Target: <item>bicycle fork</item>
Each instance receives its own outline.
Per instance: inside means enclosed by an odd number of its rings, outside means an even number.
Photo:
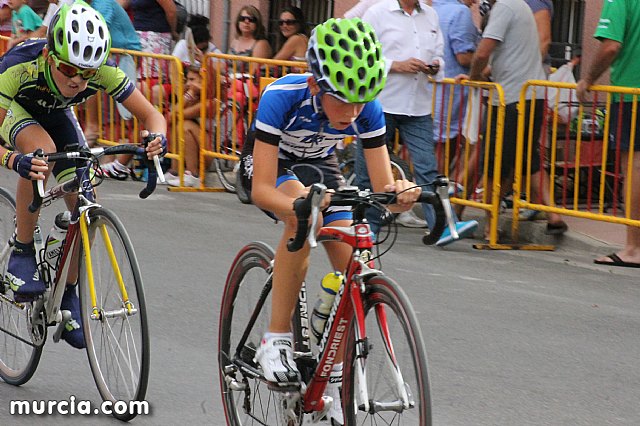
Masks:
[[[92,308],[91,319],[96,320],[103,321],[107,318],[119,317],[124,319],[137,313],[137,309],[129,299],[122,275],[117,261],[106,225],[102,224],[98,224],[98,228],[100,233],[110,260],[110,264],[121,294],[122,308],[117,310],[105,311],[98,306],[97,299],[91,254],[91,247],[92,243],[89,237],[88,225],[90,221],[88,213],[90,209],[85,209],[82,213],[79,220],[80,224],[80,231],[82,242],[86,268],[87,280]]]
[[[362,297],[363,291],[366,284],[366,280],[375,274],[373,270],[355,275],[353,279],[357,284],[358,290],[353,292],[352,302],[354,307],[355,328],[354,326],[356,342],[355,349],[356,353],[354,369],[358,384],[357,389],[360,402],[358,407],[361,411],[373,413],[381,411],[394,411],[399,413],[414,406],[415,402],[411,400],[395,354],[390,331],[389,331],[385,306],[378,304],[374,307],[378,326],[384,342],[388,364],[393,376],[396,389],[399,400],[390,402],[373,401],[369,399],[366,372],[366,360],[368,356],[369,350]]]

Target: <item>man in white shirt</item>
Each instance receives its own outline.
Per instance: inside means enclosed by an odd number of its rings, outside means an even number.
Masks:
[[[418,184],[432,183],[438,174],[433,133],[432,108],[432,85],[429,81],[430,77],[442,79],[444,75],[444,41],[437,15],[433,8],[423,2],[415,0],[383,0],[369,7],[362,19],[371,24],[382,45],[388,74],[386,85],[378,97],[382,105],[385,115],[388,141],[392,144],[397,129],[403,142],[409,151],[414,168],[415,179]],[[359,186],[370,187],[369,179],[364,161],[356,161],[357,182]],[[459,235],[463,237],[473,232],[477,227],[477,221],[458,222],[457,228]],[[428,227],[432,230],[435,223],[435,215],[431,206],[424,203],[423,207]],[[445,245],[454,241],[447,228],[437,245]],[[362,160],[362,150],[358,154]]]

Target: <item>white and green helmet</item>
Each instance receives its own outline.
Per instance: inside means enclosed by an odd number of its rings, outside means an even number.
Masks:
[[[86,3],[79,0],[71,5],[63,4],[53,17],[48,28],[47,39],[48,48],[58,58],[73,65],[86,69],[97,69],[106,62],[111,46],[111,39],[107,25],[102,15]]]
[[[306,58],[311,71],[322,90],[333,94],[345,102],[354,103],[364,103],[374,100],[386,83],[385,62],[382,53],[382,48],[372,27],[367,23],[358,18],[346,19],[338,19],[332,18],[314,28],[310,38]]]

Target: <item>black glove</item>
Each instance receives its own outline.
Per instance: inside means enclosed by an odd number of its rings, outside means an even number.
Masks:
[[[23,154],[16,152],[14,155],[13,165],[12,166],[13,170],[19,174],[23,178],[31,180],[29,174],[32,170],[31,165],[32,167],[33,154]]]

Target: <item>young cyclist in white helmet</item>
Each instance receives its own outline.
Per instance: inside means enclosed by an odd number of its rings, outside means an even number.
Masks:
[[[12,146],[13,150],[0,149],[0,164],[19,173],[16,198],[16,242],[9,261],[5,279],[10,283],[16,300],[24,302],[34,300],[45,292],[45,285],[39,276],[34,254],[33,231],[39,212],[31,213],[27,209],[33,198],[31,179],[46,179],[51,172],[58,181],[72,179],[75,168],[72,159],[48,164],[29,155],[39,148],[46,152],[62,151],[69,144],[86,145],[85,137],[71,107],[80,104],[100,90],[104,91],[120,102],[138,118],[146,131],[160,135],[146,147],[149,158],[163,153],[166,145],[166,121],[114,64],[107,61],[111,44],[108,28],[102,16],[81,0],[71,5],[62,5],[48,26],[47,39],[30,39],[16,46],[0,58],[0,136]],[[73,347],[84,348],[84,339],[80,323],[78,296],[76,292],[77,270],[71,270],[67,277],[67,288],[63,297],[61,308],[71,311],[72,319],[61,336]],[[76,195],[65,198],[69,210],[73,207]]]
[[[300,376],[293,359],[292,347],[291,318],[300,288],[307,271],[309,256],[308,242],[299,252],[288,252],[286,242],[295,235],[297,224],[293,204],[296,199],[306,196],[310,185],[321,180],[330,189],[337,189],[343,182],[334,151],[336,144],[347,136],[359,136],[364,148],[369,170],[377,170],[371,175],[374,191],[394,191],[399,193],[397,204],[391,207],[397,212],[409,210],[422,191],[418,188],[405,190],[415,185],[407,180],[394,181],[385,142],[385,123],[382,108],[375,98],[385,84],[384,62],[380,45],[371,27],[359,19],[331,19],[313,29],[309,42],[307,61],[312,74],[291,74],[277,80],[265,89],[241,161],[244,172],[243,184],[257,206],[284,222],[285,229],[275,254],[272,296],[272,315],[269,327],[255,356],[267,380],[276,385],[286,386],[299,383]],[[325,246],[335,270],[342,271],[346,268],[352,249],[344,244],[332,243]],[[334,226],[350,226],[351,212],[330,208],[324,211],[324,224],[330,223]],[[339,399],[329,414],[333,421],[343,423]]]

